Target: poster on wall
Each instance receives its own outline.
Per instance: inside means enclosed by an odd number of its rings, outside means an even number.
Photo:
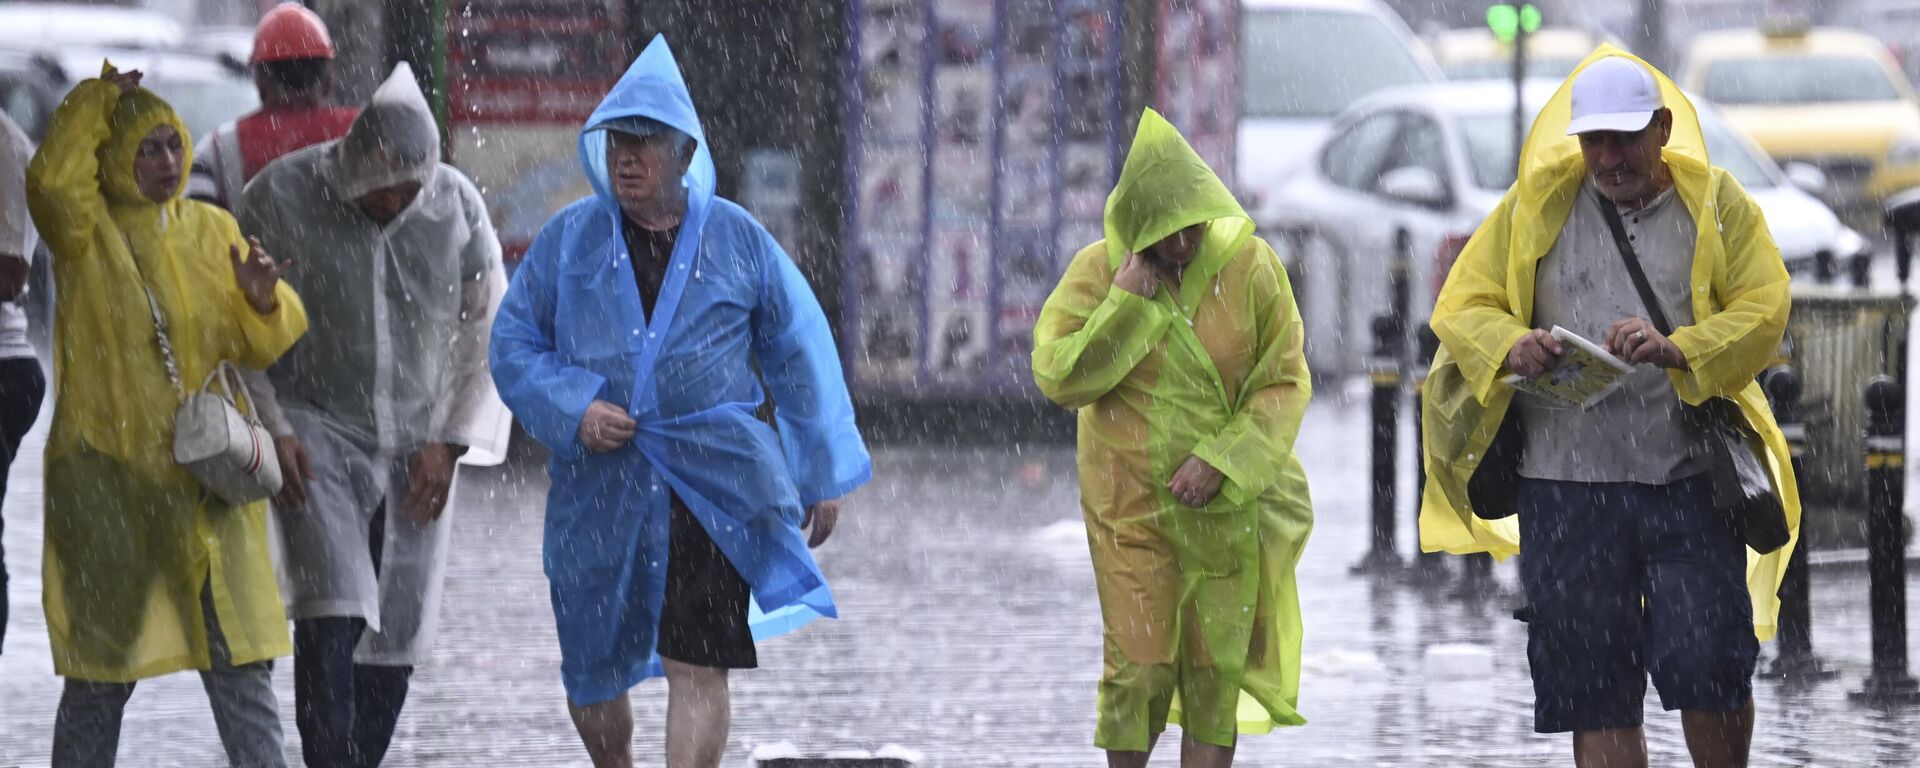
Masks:
[[[926,26],[918,2],[897,0],[893,2],[869,2],[866,16],[861,20],[859,36],[861,90],[865,98],[861,116],[863,134],[870,141],[916,142],[921,139],[924,99],[923,76],[926,51]]]
[[[991,340],[988,319],[989,312],[985,305],[935,307],[929,328],[930,338],[927,366],[929,373],[936,382],[947,384],[983,384],[983,366]]]
[[[990,392],[1037,398],[1029,376],[1033,322],[1071,253],[1098,237],[1106,194],[1116,178],[1120,116],[1118,35],[1124,0],[858,0],[852,5],[854,45],[845,61],[852,97],[847,117],[850,206],[844,241],[859,244],[847,254],[842,320],[855,349],[847,354],[854,391],[907,398]]]
[[[1181,131],[1204,160],[1231,188],[1238,117],[1238,91],[1237,3],[1233,0],[1159,0],[1159,31],[1155,107]]]
[[[566,205],[593,193],[579,169],[576,150],[579,128],[623,71],[628,60],[624,4],[613,0],[453,0],[446,3],[448,114],[446,145],[450,159],[476,182],[482,192],[509,265],[515,265],[547,219]]]
[[[920,315],[917,305],[870,303],[860,307],[855,347],[850,368],[857,380],[879,384],[910,385],[918,378],[920,339]]]
[[[924,182],[925,154],[916,147],[881,146],[868,148],[863,155],[858,181],[857,204],[859,228],[862,232],[880,231],[891,232],[920,231],[924,215]]]

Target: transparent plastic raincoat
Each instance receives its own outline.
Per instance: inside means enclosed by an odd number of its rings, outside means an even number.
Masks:
[[[714,194],[714,165],[692,101],[664,38],[656,37],[591,116],[581,134],[578,152],[596,194],[562,210],[543,228],[514,276],[493,331],[492,369],[500,394],[528,431],[552,450],[544,556],[560,638],[563,678],[570,700],[581,706],[609,699],[662,670],[654,650],[667,567],[669,488],[682,499],[751,588],[753,635],[765,640],[837,609],[798,528],[804,506],[844,496],[871,478],[871,464],[858,430],[828,322],[800,271],[772,237],[743,208]],[[605,125],[634,115],[657,120],[699,142],[686,178],[687,210],[650,323],[643,312],[607,171]],[[620,405],[639,423],[633,443],[611,452],[591,453],[575,437],[585,411],[594,398]],[[766,390],[775,401],[778,432],[754,416]]]
[[[247,187],[235,210],[245,231],[260,238],[269,252],[299,264],[286,278],[304,297],[315,327],[269,371],[272,396],[291,416],[273,427],[277,435],[297,434],[319,473],[308,485],[311,501],[301,510],[275,510],[283,537],[287,599],[293,619],[351,615],[367,619],[369,630],[355,655],[359,663],[412,666],[423,662],[434,638],[456,496],[436,522],[422,526],[398,511],[407,493],[406,460],[430,441],[503,454],[507,421],[486,366],[486,340],[505,282],[499,245],[479,191],[459,170],[439,163],[440,141],[434,118],[410,68],[402,62],[376,92],[344,138],[294,152],[267,166]],[[365,215],[355,201],[364,194],[405,182],[423,185],[412,203],[384,226]],[[367,526],[382,496],[387,500],[381,559],[377,570],[369,555]],[[342,466],[377,466],[366,478]]]
[[[228,247],[248,248],[231,216],[217,208],[182,198],[192,147],[181,165],[181,185],[167,201],[155,205],[140,193],[131,170],[139,143],[155,126],[170,125],[188,142],[186,129],[169,105],[143,89],[123,95],[112,82],[93,78],[77,85],[53,116],[43,145],[29,167],[28,198],[35,223],[50,247],[58,297],[54,337],[55,411],[46,449],[44,601],[56,671],[64,676],[103,682],[126,682],[186,669],[210,668],[200,594],[209,581],[215,609],[235,666],[288,654],[288,629],[268,551],[265,502],[231,508],[210,495],[171,458],[172,419],[179,400],[164,369],[141,281],[145,279],[166,318],[181,378],[196,388],[222,358],[255,368],[271,364],[307,329],[307,318],[298,296],[282,282],[274,314],[256,315],[237,283]]]
[[[1079,411],[1078,459],[1081,495],[1105,624],[1105,667],[1099,689],[1097,745],[1110,750],[1141,751],[1170,718],[1202,742],[1231,745],[1237,731],[1257,733],[1306,722],[1296,710],[1301,634],[1294,569],[1312,526],[1306,477],[1292,449],[1311,393],[1301,323],[1282,264],[1224,185],[1162,116],[1147,110],[1105,212],[1105,239],[1078,252],[1038,318],[1033,365],[1036,382],[1049,399]],[[1163,287],[1149,300],[1112,285],[1121,260],[1189,225],[1209,223],[1200,251],[1185,269],[1178,296]],[[1188,455],[1199,457],[1226,475],[1218,497],[1201,509],[1186,507],[1165,488]]]
[[[1574,72],[1538,114],[1525,143],[1519,180],[1474,234],[1451,270],[1429,321],[1442,343],[1423,390],[1424,459],[1428,478],[1419,515],[1422,550],[1461,553],[1489,552],[1502,558],[1519,552],[1519,517],[1489,522],[1474,516],[1466,488],[1506,415],[1515,391],[1500,382],[1508,350],[1530,327],[1537,265],[1556,241],[1586,173],[1577,138],[1566,135]],[[1694,325],[1677,328],[1671,339],[1687,358],[1690,371],[1668,371],[1675,389],[1684,401],[1697,404],[1712,396],[1730,396],[1764,440],[1768,463],[1795,539],[1786,546],[1763,557],[1749,550],[1748,584],[1753,600],[1755,632],[1762,641],[1774,635],[1778,607],[1777,592],[1790,553],[1797,544],[1800,506],[1785,439],[1755,378],[1776,355],[1789,313],[1788,273],[1757,206],[1729,173],[1710,165],[1696,112],[1685,95],[1665,76],[1649,66],[1659,83],[1665,104],[1673,113],[1673,132],[1662,155],[1698,232],[1691,277]],[[1580,67],[1607,56],[1623,56],[1647,64],[1610,46],[1601,46]]]

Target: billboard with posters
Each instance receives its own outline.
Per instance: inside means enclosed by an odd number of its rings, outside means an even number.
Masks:
[[[1239,105],[1237,32],[1238,28],[1238,0],[1159,0],[1157,28],[1159,32],[1154,106],[1181,131],[1204,161],[1232,188]]]
[[[845,219],[846,269],[841,335],[850,383],[860,393],[934,397],[975,395],[1036,397],[1029,372],[1033,322],[1070,257],[1099,238],[1105,198],[1118,174],[1124,121],[1120,75],[1122,0],[858,0],[849,13],[853,40],[847,61],[847,183],[852,204]]]
[[[448,146],[453,162],[469,174],[484,195],[510,265],[516,262],[547,219],[560,208],[592,193],[579,166],[577,147],[579,129],[630,61],[623,3],[619,0],[448,0],[447,13]]]

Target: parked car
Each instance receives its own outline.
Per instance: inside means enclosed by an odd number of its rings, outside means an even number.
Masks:
[[[1722,105],[1729,120],[1739,126],[1781,164],[1804,164],[1824,177],[1823,199],[1861,225],[1877,220],[1878,205],[1890,195],[1920,185],[1920,101],[1886,45],[1868,34],[1831,28],[1792,27],[1704,34],[1695,39],[1681,85]],[[1808,169],[1794,167],[1795,178],[1814,178]]]
[[[1487,28],[1447,29],[1432,36],[1429,42],[1429,49],[1445,76],[1451,80],[1511,79],[1514,49],[1513,43],[1500,41]],[[1527,36],[1527,78],[1563,79],[1599,45],[1608,39],[1577,28],[1551,27],[1537,30]]]
[[[48,57],[20,51],[0,50],[0,108],[36,142],[43,138],[47,120],[65,92],[64,75],[58,64]]]
[[[1296,243],[1297,290],[1308,327],[1308,360],[1316,372],[1335,376],[1358,372],[1364,363],[1370,319],[1388,309],[1388,278],[1398,254],[1407,254],[1411,322],[1423,324],[1452,260],[1513,182],[1517,163],[1513,143],[1513,88],[1510,82],[1478,81],[1384,91],[1367,98],[1342,114],[1316,154],[1317,161],[1287,184],[1276,197],[1277,207],[1291,214],[1268,235]],[[1868,240],[1842,224],[1831,209],[1790,181],[1784,171],[1733,127],[1709,102],[1695,98],[1711,160],[1734,175],[1759,204],[1790,271],[1807,273],[1824,255],[1840,263],[1869,256]],[[1558,81],[1529,81],[1525,91],[1528,119],[1559,87]]]
[[[1242,113],[1238,133],[1236,177],[1244,204],[1258,223],[1277,215],[1269,201],[1291,173],[1306,165],[1311,151],[1332,124],[1335,115],[1366,94],[1382,88],[1439,81],[1439,72],[1419,41],[1396,14],[1378,0],[1244,0],[1240,40]]]
[[[66,45],[167,48],[181,45],[188,37],[186,28],[172,16],[157,10],[74,3],[15,2],[0,4],[0,43],[12,47],[52,48]]]
[[[97,76],[102,60],[109,60],[122,71],[141,70],[144,74],[142,85],[168,101],[173,106],[196,140],[203,138],[220,125],[255,109],[259,104],[258,94],[243,64],[227,57],[183,50],[65,45],[58,48],[39,51],[39,55],[52,62],[59,75],[58,93],[63,96],[73,85],[86,78]]]

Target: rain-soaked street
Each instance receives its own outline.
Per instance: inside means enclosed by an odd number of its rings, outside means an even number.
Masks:
[[[1090,745],[1100,625],[1067,444],[966,448],[876,447],[876,480],[853,497],[848,515],[822,556],[844,616],[762,646],[760,670],[734,676],[735,725],[724,765],[747,766],[751,750],[786,741],[808,754],[899,744],[924,754],[923,766],[1088,766],[1101,759]],[[1466,603],[1437,592],[1348,575],[1366,545],[1365,408],[1323,395],[1309,413],[1300,450],[1313,484],[1318,526],[1300,569],[1306,634],[1301,705],[1311,725],[1241,742],[1241,764],[1261,766],[1521,766],[1568,762],[1567,738],[1532,735],[1523,625],[1508,617],[1510,596]],[[556,641],[538,556],[545,474],[532,450],[520,450],[505,467],[464,471],[437,659],[419,671],[388,762],[389,766],[588,765],[561,702]],[[1919,761],[1920,708],[1882,714],[1847,702],[1868,664],[1866,585],[1862,570],[1821,569],[1814,576],[1815,649],[1844,670],[1838,679],[1795,693],[1758,680],[1754,765],[1908,765]],[[13,620],[0,666],[0,765],[46,765],[59,680],[52,676],[40,603],[39,454],[45,418],[16,463],[5,509]],[[190,674],[143,682],[128,709],[120,764],[210,766],[224,762],[198,679]],[[656,680],[635,690],[640,764],[659,764],[664,685]],[[1648,736],[1655,766],[1683,764],[1686,751],[1674,716],[1660,713],[1650,693]],[[1491,648],[1492,675],[1473,674],[1473,652],[1451,666],[1429,660],[1428,647],[1459,642]],[[290,757],[298,758],[288,661],[275,672]],[[1174,765],[1174,750],[1163,750],[1155,764]]]

